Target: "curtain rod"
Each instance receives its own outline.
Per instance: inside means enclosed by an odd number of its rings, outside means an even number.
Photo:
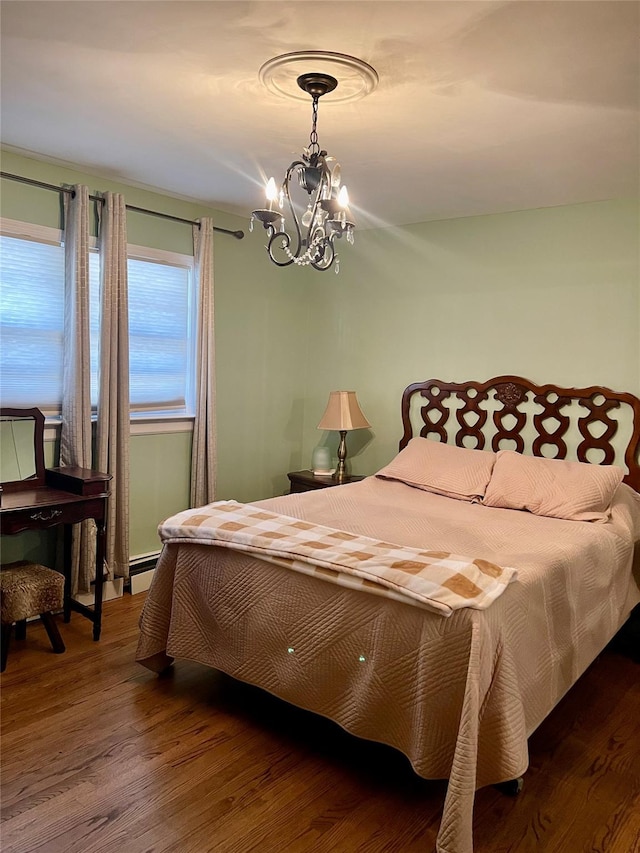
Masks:
[[[73,188],[58,186],[34,179],[21,176],[0,171],[0,177],[65,194],[73,194]],[[172,215],[139,207],[132,205],[126,204],[126,209],[135,212],[150,215],[169,220],[191,225],[199,225],[199,221],[190,220]],[[245,233],[241,230],[235,231],[219,227],[213,226],[214,231],[231,235],[238,239],[242,239]],[[91,200],[103,203],[104,199],[100,196],[92,195],[88,195]]]

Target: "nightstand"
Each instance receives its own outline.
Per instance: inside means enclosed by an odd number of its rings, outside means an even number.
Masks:
[[[365,476],[357,475],[347,475],[340,484],[331,475],[327,476],[315,476],[311,470],[302,470],[304,471],[291,472],[287,475],[291,483],[290,494],[299,493],[314,490],[327,488],[363,480]]]

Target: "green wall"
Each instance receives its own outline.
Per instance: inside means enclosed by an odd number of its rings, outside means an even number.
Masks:
[[[520,374],[540,383],[599,385],[640,393],[640,295],[638,203],[622,200],[450,220],[357,232],[355,246],[340,246],[341,273],[277,268],[266,260],[262,234],[248,234],[246,220],[169,197],[7,153],[2,158],[3,170],[54,183],[86,182],[91,189],[123,191],[129,203],[189,218],[212,214],[217,225],[247,232],[244,240],[215,235],[215,318],[218,431],[218,497],[250,501],[287,491],[286,471],[309,467],[314,445],[327,442],[335,451],[338,436],[316,430],[330,390],[354,389],[373,428],[348,435],[349,462],[355,474],[376,471],[395,453],[401,433],[400,396],[406,384],[432,377],[452,380],[481,379],[504,373]],[[131,555],[157,549],[156,523],[188,504],[190,434],[133,435],[131,442]],[[3,180],[1,214],[7,217],[57,226],[59,209],[55,194]],[[128,218],[129,242],[188,252],[191,248],[191,228],[132,213]]]
[[[539,382],[574,386],[600,385],[640,394],[640,226],[636,201],[607,201],[595,203],[433,222],[357,233],[355,246],[342,249],[345,262],[339,276],[330,275],[321,288],[309,288],[313,322],[308,331],[310,350],[319,356],[310,360],[306,386],[303,457],[307,460],[321,435],[314,429],[323,411],[328,392],[335,388],[354,389],[373,430],[354,432],[347,437],[353,472],[370,473],[385,464],[396,451],[401,434],[400,397],[405,385],[430,378],[457,381],[514,373]]]

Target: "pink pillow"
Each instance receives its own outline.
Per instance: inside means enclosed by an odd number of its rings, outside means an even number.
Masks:
[[[504,450],[498,452],[493,472],[482,503],[487,506],[526,510],[538,515],[580,521],[607,521],[613,496],[624,476],[623,469],[610,465],[601,465],[538,457],[526,456],[513,451]]]
[[[405,448],[385,467],[375,474],[380,478],[398,480],[420,489],[460,500],[473,501],[482,497],[489,482],[496,457],[494,453],[459,447],[420,437],[416,437],[411,439]]]

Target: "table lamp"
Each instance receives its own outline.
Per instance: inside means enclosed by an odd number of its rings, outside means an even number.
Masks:
[[[351,430],[371,427],[360,408],[354,391],[332,391],[325,411],[318,425],[317,429],[340,431],[340,443],[338,449],[338,465],[333,478],[338,482],[343,482],[346,474],[345,462],[347,454],[346,445],[346,433]]]

